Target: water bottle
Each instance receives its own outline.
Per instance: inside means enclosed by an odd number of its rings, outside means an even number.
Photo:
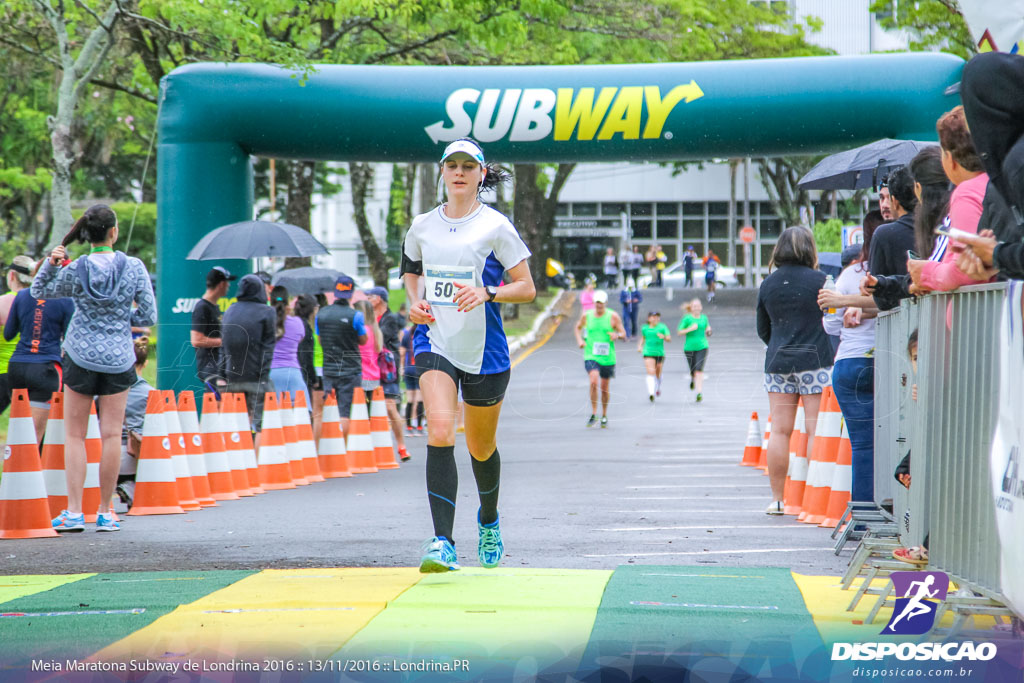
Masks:
[[[827,278],[823,288],[826,290],[834,292],[837,290],[836,284],[832,276],[833,275],[827,275]],[[836,307],[831,307],[825,312],[829,315],[835,315],[837,311]]]

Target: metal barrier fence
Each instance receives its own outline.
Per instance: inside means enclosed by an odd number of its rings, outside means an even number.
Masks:
[[[878,505],[890,498],[904,544],[920,546],[927,534],[929,541],[929,568],[944,571],[960,585],[1000,602],[1000,544],[996,528],[989,467],[991,441],[997,417],[999,382],[999,331],[1006,286],[1005,282],[963,288],[954,293],[933,294],[921,299],[904,301],[899,309],[880,315],[877,328],[875,378],[875,500]],[[896,482],[892,472],[908,450],[911,454],[911,486],[909,492]],[[914,374],[907,351],[907,340],[914,329],[918,329],[918,369]],[[916,402],[910,398],[915,382],[919,391]],[[904,512],[908,509],[910,525],[904,526]]]

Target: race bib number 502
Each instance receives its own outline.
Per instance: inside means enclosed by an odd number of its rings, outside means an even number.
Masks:
[[[476,286],[475,270],[474,266],[424,266],[425,288],[425,297],[432,306],[457,306],[453,299],[459,289],[456,284],[466,286]]]

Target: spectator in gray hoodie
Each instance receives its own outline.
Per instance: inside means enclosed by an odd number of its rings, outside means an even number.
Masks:
[[[112,249],[119,235],[116,215],[107,205],[94,205],[87,210],[42,265],[31,286],[31,295],[38,299],[71,297],[75,310],[65,336],[63,366],[65,425],[65,468],[68,492],[68,506],[52,523],[57,531],[77,532],[84,530],[82,498],[86,474],[85,439],[93,397],[97,396],[102,452],[100,467],[100,500],[96,525],[96,531],[116,531],[120,528],[110,512],[110,502],[115,490],[121,457],[121,434],[129,388],[137,381],[131,327],[148,327],[156,323],[156,308],[150,277],[143,263],[138,259]],[[74,241],[91,243],[90,253],[66,265],[66,246]]]
[[[260,276],[249,274],[239,280],[235,302],[225,312],[222,323],[222,349],[223,375],[227,382],[226,392],[244,394],[252,426],[255,432],[261,432],[262,415],[265,392],[275,390],[269,377],[276,341],[277,314],[274,308],[267,305],[267,292]]]

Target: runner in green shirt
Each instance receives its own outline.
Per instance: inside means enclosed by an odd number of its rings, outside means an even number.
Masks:
[[[664,344],[671,341],[671,334],[669,328],[661,322],[660,313],[656,311],[648,312],[647,323],[640,331],[641,340],[637,350],[643,355],[647,373],[646,378],[647,387],[650,401],[654,402],[656,396],[660,396],[661,377],[665,358]]]
[[[712,332],[707,316],[702,313],[702,304],[699,299],[695,298],[688,303],[684,305],[683,309],[686,313],[680,323],[678,329],[678,334],[685,336],[684,349],[691,375],[690,389],[697,391],[696,402],[702,402],[702,389],[705,363],[709,344],[707,338],[711,336]]]
[[[575,329],[576,339],[580,347],[584,349],[584,364],[589,377],[589,388],[592,413],[585,426],[590,427],[597,423],[597,408],[598,386],[600,386],[602,413],[599,425],[604,429],[607,425],[607,410],[609,399],[609,382],[614,375],[616,359],[614,340],[627,338],[620,316],[607,308],[607,293],[603,291],[595,291],[593,295],[594,309],[582,315]],[[585,328],[586,340],[580,335]]]

